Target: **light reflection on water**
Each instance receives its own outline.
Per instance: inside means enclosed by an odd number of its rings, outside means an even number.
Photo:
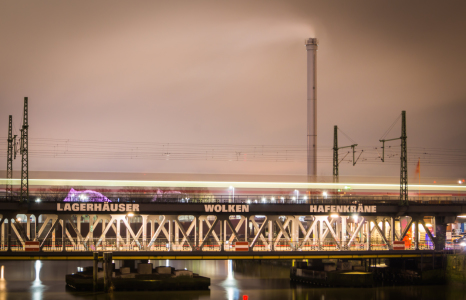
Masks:
[[[31,286],[32,299],[35,300],[42,300],[44,292],[46,288],[42,283],[40,279],[40,271],[42,267],[42,261],[38,260],[34,262],[35,278]]]
[[[6,283],[4,279],[4,266],[3,264],[0,268],[1,269],[0,284],[0,300],[5,300],[6,298],[7,293],[6,292]]]
[[[450,300],[466,299],[466,291],[463,287],[441,286],[415,286],[372,288],[358,289],[318,288],[310,286],[289,284],[289,268],[251,261],[182,261],[170,260],[169,265],[178,269],[186,268],[200,274],[211,278],[211,287],[209,291],[122,292],[116,292],[111,295],[107,295],[100,293],[95,295],[91,292],[70,292],[65,290],[65,275],[75,272],[76,268],[89,266],[93,263],[89,261],[14,261],[1,262],[4,266],[4,280],[0,280],[0,300],[15,299],[52,299],[77,300],[81,299],[112,300],[139,298],[173,300],[242,300],[243,295],[248,295],[250,300],[282,300],[286,299],[301,300],[359,300],[363,299],[380,300],[394,299],[399,300],[437,300],[441,299]],[[155,260],[154,266],[163,266],[167,264],[167,260]]]
[[[238,284],[234,276],[233,265],[232,260],[225,261],[227,264],[227,277],[220,285],[224,287],[226,291],[227,297],[228,300],[234,300],[239,299],[239,295]]]

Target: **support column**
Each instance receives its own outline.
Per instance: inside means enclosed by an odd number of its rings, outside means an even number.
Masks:
[[[390,241],[392,245],[391,249],[393,249],[393,245],[395,240],[395,218],[393,217],[391,217],[390,222]]]
[[[295,218],[291,221],[292,229],[292,239],[291,237],[292,243],[291,248],[292,250],[296,250],[298,246],[299,240],[299,226],[298,222],[300,222],[299,217],[300,216],[292,216],[292,218]]]
[[[371,221],[370,218],[367,222],[366,220],[366,239],[367,237],[366,246],[366,250],[370,251],[371,249],[371,229],[370,225]]]
[[[61,240],[62,238],[62,252],[65,252],[66,250],[65,240],[66,232],[66,220],[64,219],[62,219],[60,223],[61,223],[62,231],[61,236],[62,234]]]
[[[336,219],[335,217],[335,231],[338,241],[340,242],[342,237],[341,236],[341,225],[340,223],[342,218],[341,217],[337,217]],[[332,225],[332,222],[331,223]]]
[[[273,222],[274,221],[270,220],[268,222],[268,239],[269,247],[269,251],[273,251]]]
[[[142,224],[143,228],[142,233],[143,237],[142,238],[142,246],[143,250],[148,250],[146,249],[147,241],[147,221],[148,215],[142,215]]]
[[[53,228],[52,233],[52,251],[54,251],[56,247],[56,228],[57,227]],[[57,218],[56,222],[59,222],[58,217]]]
[[[220,227],[219,236],[220,234],[219,239],[220,243],[221,243],[220,247],[220,251],[224,251],[225,249],[224,250],[223,235],[224,237],[223,232],[223,226],[224,220],[219,218],[220,223],[219,221],[218,223]]]
[[[103,263],[104,283],[104,292],[107,293],[112,291],[112,280],[111,282],[112,274],[112,253],[110,252],[104,252],[103,255]]]
[[[27,220],[27,226],[26,231],[27,239],[30,240],[31,240],[31,219],[30,221],[31,214],[26,214]]]
[[[252,222],[250,222],[249,225],[249,232],[250,236],[255,237],[255,229]],[[255,216],[250,216],[253,217],[254,221],[255,220]]]
[[[248,235],[249,225],[249,221],[248,223],[249,217],[247,216],[242,216],[246,219],[244,220],[245,232],[245,240],[247,243],[248,239]]]
[[[178,222],[174,222],[174,241],[173,250],[178,251],[179,249],[179,234],[180,230],[179,227]]]
[[[323,224],[324,224],[322,220],[320,218],[316,220],[318,229],[316,232],[318,232],[318,242],[319,240],[318,248],[319,250],[323,250],[324,238],[324,233]]]
[[[223,222],[223,234],[224,232],[222,243],[223,241],[224,248],[225,250],[225,246],[227,239],[227,222],[225,219]],[[228,218],[229,218],[229,216],[225,217]]]
[[[196,250],[198,246],[199,248],[200,243],[199,234],[199,216],[194,216],[194,220],[193,221],[195,222],[194,235],[194,247]]]
[[[81,230],[81,215],[77,215],[76,218],[76,224],[78,232],[82,235]],[[78,246],[80,245],[82,241],[81,240],[78,234],[77,237]]]
[[[132,248],[131,244],[132,245],[130,232],[128,228],[127,229],[125,225],[126,231],[126,243],[128,250],[131,249],[132,249]],[[131,221],[132,217],[128,216],[127,219],[128,226],[131,227]]]
[[[415,250],[418,250],[419,248],[419,220],[417,217],[415,221],[414,220],[415,228],[415,229],[413,233],[414,237],[415,245]]]
[[[4,221],[1,225],[1,250],[4,250],[5,246],[5,223]]]
[[[34,241],[38,241],[38,231],[40,227],[39,221],[40,217],[40,215],[35,214],[33,215],[34,217],[34,224],[33,237],[34,235],[33,239]]]
[[[347,230],[347,216],[342,216],[340,217],[341,221],[341,241],[342,249],[340,250],[347,250],[347,236],[346,238]]]
[[[89,216],[89,234],[90,242],[89,244],[93,246],[95,251],[97,251],[96,244],[94,241],[94,228],[92,227],[93,221],[91,218],[91,216]],[[102,234],[104,231],[104,220],[102,220]]]
[[[385,217],[382,217],[382,228],[381,228],[383,235],[384,238],[386,238],[386,221]]]
[[[106,243],[106,236],[108,232],[108,230],[106,234],[105,232],[106,224],[106,220],[102,219],[102,244],[101,242],[102,247],[102,251],[106,251],[107,244]],[[108,220],[109,226],[111,222],[114,222],[110,220]],[[89,215],[89,217],[91,221],[91,217]],[[93,219],[92,222],[93,224]]]
[[[203,236],[203,224],[204,226],[203,222],[204,220],[202,216],[200,216],[198,222],[199,222],[199,226],[198,241],[198,246],[199,248],[202,243],[204,239]]]
[[[98,252],[94,252],[93,255],[93,291],[96,292],[97,290],[98,271]]]
[[[119,219],[117,219],[116,230],[117,231],[116,234],[116,250],[119,251],[120,251],[120,247],[121,231],[121,220]]]
[[[168,231],[169,235],[168,237],[169,251],[172,251],[173,245],[172,246],[173,238],[173,222],[172,218],[168,218],[168,224],[169,226]]]
[[[435,245],[435,249],[436,251],[445,249],[446,238],[447,224],[445,217],[435,217],[435,239],[434,241]]]
[[[11,229],[12,219],[10,218],[8,218],[8,235],[7,239],[8,247],[7,251],[10,252],[12,251],[11,242],[11,235],[12,227]]]

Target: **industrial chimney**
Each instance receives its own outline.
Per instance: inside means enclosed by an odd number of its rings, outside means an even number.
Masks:
[[[317,171],[317,108],[316,85],[316,65],[317,43],[317,38],[310,38],[305,41],[307,53],[307,170],[308,182],[316,181]]]

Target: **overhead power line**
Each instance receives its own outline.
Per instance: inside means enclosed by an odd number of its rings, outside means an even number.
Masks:
[[[78,159],[158,160],[202,161],[234,161],[257,162],[278,162],[282,163],[305,162],[307,158],[306,153],[306,145],[264,145],[242,144],[211,144],[142,142],[86,140],[70,139],[29,138],[29,156],[33,158]],[[409,147],[408,152],[408,161],[417,161],[420,156],[422,165],[431,166],[466,166],[466,149],[452,149],[417,147]],[[380,147],[370,146],[358,146],[363,152],[357,164],[379,165],[381,161],[378,151]],[[400,145],[386,145],[385,152],[385,158],[386,164],[393,165],[399,164]],[[328,147],[317,148],[318,154],[318,163],[332,163],[333,159],[332,149]],[[0,157],[5,157],[7,153],[7,137],[0,137]],[[340,164],[352,164],[352,157],[348,156]]]

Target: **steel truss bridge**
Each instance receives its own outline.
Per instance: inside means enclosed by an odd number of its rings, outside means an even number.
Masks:
[[[113,251],[115,259],[132,258],[161,259],[284,259],[317,258],[359,258],[431,256],[435,251],[445,249],[446,224],[454,222],[457,216],[466,213],[466,199],[451,201],[434,200],[410,201],[408,205],[400,205],[399,201],[387,200],[376,200],[370,197],[312,198],[298,203],[250,203],[245,199],[206,198],[178,199],[165,198],[152,202],[146,199],[136,198],[118,202],[99,202],[97,198],[79,202],[46,201],[23,203],[16,201],[0,201],[0,259],[90,259],[94,251]],[[236,242],[248,242],[246,251],[239,252],[235,247]],[[27,245],[28,240],[38,242],[38,251],[31,252]],[[395,241],[404,241],[405,250],[396,250]]]

